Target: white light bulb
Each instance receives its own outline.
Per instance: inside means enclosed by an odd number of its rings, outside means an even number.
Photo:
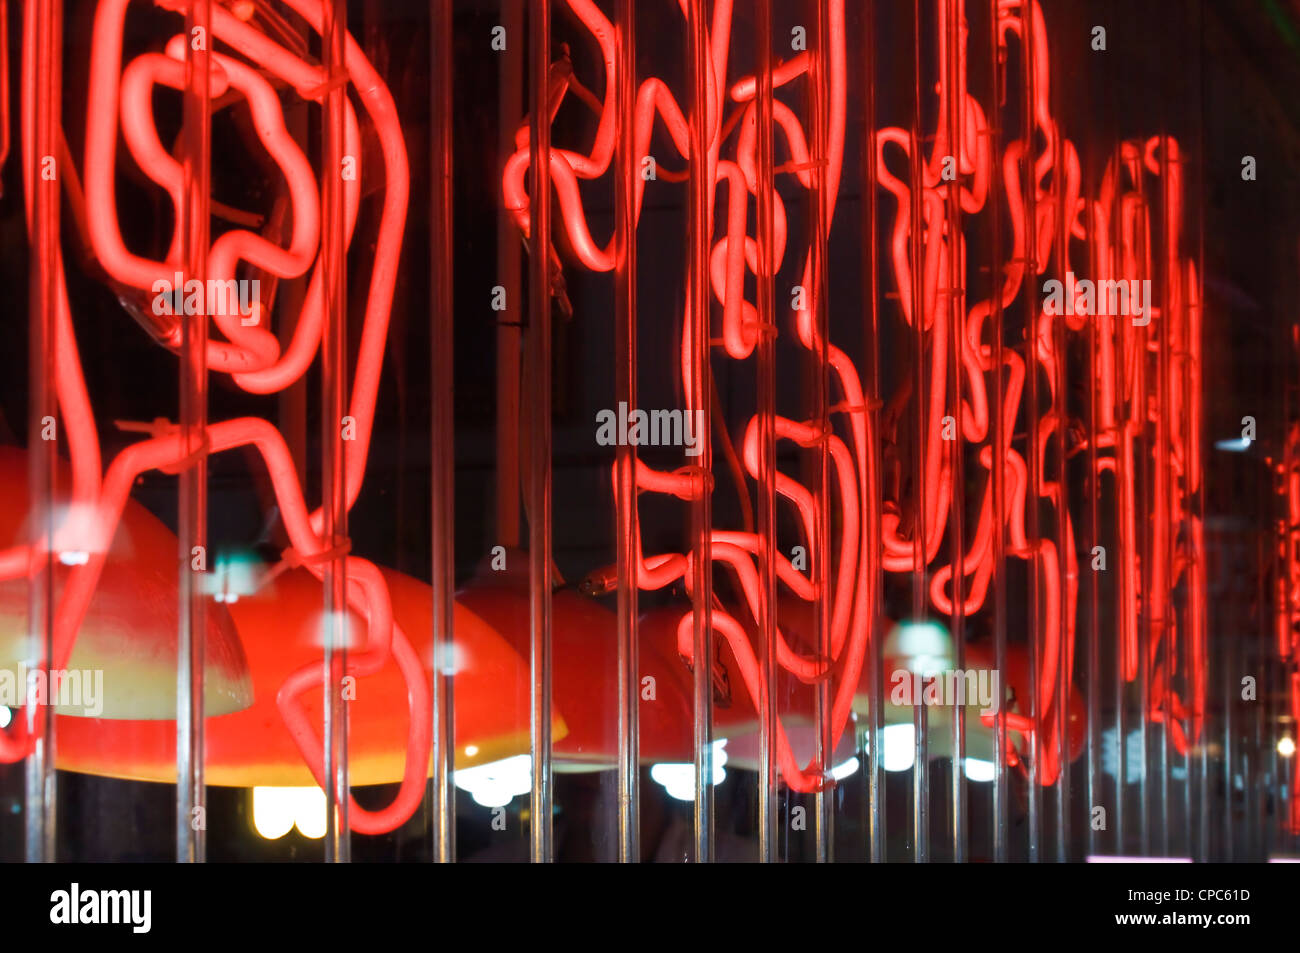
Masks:
[[[693,763],[659,763],[651,767],[651,778],[664,787],[668,794],[675,799],[685,801],[694,801],[695,793],[695,767]],[[726,779],[725,765],[728,759],[725,747],[727,739],[718,739],[713,742],[713,771],[712,782],[715,787]]]
[[[883,734],[884,767],[886,771],[895,772],[910,770],[913,766],[915,755],[915,740],[914,725],[907,723],[884,726]]]
[[[455,785],[469,793],[477,804],[491,808],[507,806],[515,796],[528,793],[531,789],[531,778],[532,768],[530,755],[519,755],[455,771]]]
[[[254,787],[253,792],[253,820],[255,829],[259,835],[268,840],[280,839],[291,830],[295,822],[294,804],[287,788],[271,787]]]
[[[315,786],[303,787],[254,787],[253,792],[253,813],[254,827],[259,835],[270,840],[278,839],[288,833],[295,825],[304,836],[314,839],[322,838],[326,831],[326,801],[324,791]]]
[[[327,809],[325,793],[320,787],[290,789],[295,792],[295,825],[301,834],[312,839],[319,839],[326,834]]]

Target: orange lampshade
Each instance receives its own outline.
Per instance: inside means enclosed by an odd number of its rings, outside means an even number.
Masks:
[[[553,700],[569,727],[570,735],[553,743],[556,771],[613,768],[617,757],[617,616],[599,603],[568,588],[553,592]],[[676,627],[684,608],[655,609],[642,615],[639,622],[639,754],[641,763],[686,762],[692,760],[692,674],[676,652]],[[529,642],[529,594],[524,579],[514,575],[482,573],[459,593],[457,599],[502,631],[520,653],[527,653]],[[739,717],[755,724],[752,707],[747,707],[742,688],[733,681],[733,697]]]
[[[102,698],[96,700],[100,719],[174,719],[176,707],[176,665],[178,626],[179,567],[176,535],[137,502],[128,500],[66,667],[69,672],[102,673]],[[207,617],[205,707],[212,715],[238,711],[252,703],[253,691],[247,663],[233,623],[224,606],[210,602]],[[26,450],[0,446],[0,549],[27,543],[30,538]],[[27,658],[28,598],[26,578],[0,580],[0,672],[16,680],[19,663]],[[76,565],[86,560],[85,552],[60,552],[56,578],[55,602]],[[54,504],[68,500],[69,476],[66,465],[58,467]],[[81,715],[86,705],[55,706],[60,715]],[[174,725],[160,729],[174,733]]]
[[[247,711],[208,719],[206,726],[207,784],[230,786],[310,786],[315,783],[281,718],[276,702],[277,690],[292,672],[321,658],[322,584],[303,568],[285,572],[229,607],[245,646],[254,683],[255,702]],[[458,602],[454,611],[455,718],[456,766],[469,767],[529,751],[528,661],[481,616]],[[153,722],[62,719],[59,725],[58,766],[68,770],[141,780],[174,781],[175,772],[175,727]],[[391,660],[380,673],[356,680],[355,700],[350,703],[349,764],[351,784],[363,785],[398,782],[403,774],[409,718],[406,689],[396,665]],[[432,670],[432,589],[426,584],[394,570],[382,570],[390,592],[394,615],[430,674]],[[350,644],[362,645],[365,625],[357,614],[350,612]],[[321,711],[322,692],[314,689],[301,700],[308,710]],[[566,737],[566,724],[557,715],[552,728],[555,738]]]
[[[692,725],[693,721],[693,673],[680,654],[677,640],[680,621],[690,612],[690,605],[676,605],[649,610],[641,615],[639,623],[640,642],[666,661],[668,670],[680,685],[685,707],[685,742],[674,761],[690,761],[693,757]],[[713,711],[713,733],[716,738],[735,738],[757,729],[759,718],[729,643],[721,634],[714,632],[716,654],[714,666],[715,689]]]

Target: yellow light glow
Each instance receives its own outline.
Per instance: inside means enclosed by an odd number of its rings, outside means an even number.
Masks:
[[[478,746],[473,744],[465,746],[464,752],[467,757],[473,757],[478,754],[479,750]]]
[[[1290,736],[1284,736],[1278,742],[1276,747],[1280,756],[1287,758],[1291,757],[1295,754],[1296,748],[1296,743]]]

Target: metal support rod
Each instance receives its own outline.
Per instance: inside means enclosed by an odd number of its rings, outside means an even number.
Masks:
[[[32,251],[29,267],[29,410],[28,505],[32,515],[32,550],[28,579],[28,681],[23,698],[36,699],[37,679],[44,679],[54,657],[54,486],[57,463],[57,439],[44,439],[48,422],[56,419],[55,356],[57,302],[62,291],[60,275],[60,177],[41,174],[49,158],[56,155],[61,111],[62,0],[33,0],[24,5],[24,38],[34,38],[34,45],[24,42],[24,85],[31,89],[35,110],[32,149],[24,149],[26,190],[34,209],[29,240]],[[25,764],[25,855],[28,862],[56,861],[57,780],[55,769],[55,723],[53,705],[28,702],[22,715],[31,745]]]
[[[833,433],[829,413],[829,320],[827,264],[829,219],[833,200],[828,182],[830,89],[829,84],[830,31],[827,5],[814,1],[810,19],[814,27],[808,86],[812,137],[811,147],[816,163],[809,199],[811,207],[810,247],[812,319],[814,347],[811,352],[813,393],[809,416],[820,434],[812,470],[816,504],[814,511],[814,540],[810,540],[816,597],[814,615],[818,651],[822,658],[831,658],[832,555],[830,518],[829,437]],[[831,728],[831,681],[823,678],[817,685],[815,700],[817,762],[821,771],[821,784],[815,795],[815,858],[820,864],[834,860],[834,801],[831,772],[834,743]]]
[[[347,85],[339,82],[326,96],[324,121],[322,127],[322,194],[321,239],[326,301],[322,338],[322,492],[323,534],[326,545],[333,549],[347,539],[346,442],[343,438],[347,388],[347,255],[342,172],[345,155],[344,125]],[[347,579],[346,556],[341,554],[323,564],[325,637],[324,744],[327,808],[325,862],[350,862],[347,704],[342,690],[347,657]],[[330,79],[346,71],[347,12],[345,0],[324,0],[322,30],[322,65],[325,76]]]
[[[1137,644],[1139,648],[1138,689],[1139,758],[1141,769],[1138,779],[1140,849],[1143,855],[1151,854],[1151,721],[1149,717],[1152,663],[1148,648],[1152,643],[1152,607],[1144,602],[1140,613]],[[1151,468],[1148,451],[1151,435],[1148,390],[1147,356],[1149,352],[1149,328],[1135,327],[1133,331],[1133,353],[1142,356],[1136,362],[1134,399],[1130,411],[1130,422],[1134,424],[1139,435],[1140,451],[1133,459],[1137,489],[1134,496],[1142,508],[1150,504]],[[1138,593],[1149,594],[1154,591],[1152,576],[1154,553],[1151,543],[1152,535],[1144,521],[1139,520],[1135,526],[1134,545],[1141,555]],[[1134,256],[1137,272],[1134,276],[1140,280],[1147,278],[1148,236],[1143,225],[1147,217],[1143,213],[1137,217],[1137,245]],[[1147,200],[1143,193],[1141,172],[1134,182],[1143,211],[1147,209]]]
[[[207,462],[204,447],[207,412],[207,316],[200,314],[183,317],[180,362],[180,421],[183,444],[187,452],[197,454],[193,463],[180,473],[178,508],[178,582],[177,721],[176,861],[201,862],[205,859],[206,831],[204,772],[204,669],[207,611],[203,569],[206,565]],[[184,267],[187,278],[206,282],[209,229],[211,96],[209,82],[209,43],[185,44],[188,82],[183,97],[182,214],[180,224]],[[196,0],[186,11],[186,34],[192,37],[210,36],[211,0]]]
[[[530,157],[530,200],[529,322],[526,341],[532,391],[528,399],[532,415],[528,487],[529,504],[530,658],[530,750],[532,762],[532,782],[530,794],[530,856],[533,863],[553,862],[552,771],[552,516],[551,471],[552,430],[551,411],[551,296],[549,266],[550,232],[550,120],[548,82],[550,47],[550,0],[529,0]]]
[[[991,176],[987,203],[990,210],[990,242],[993,257],[990,266],[991,323],[993,330],[994,404],[996,411],[992,416],[994,466],[992,471],[994,591],[993,620],[995,666],[1000,674],[1000,685],[1004,684],[1007,672],[1007,646],[1006,539],[1006,464],[1009,442],[1003,413],[1005,377],[1003,294],[1004,271],[1001,228],[1001,199],[998,176]],[[1009,860],[1009,787],[1005,690],[1000,688],[995,724],[995,781],[992,792],[993,838],[993,857],[998,863]],[[996,118],[989,131],[989,149],[992,155],[1001,155],[1001,120],[1004,85],[1005,51],[998,26],[1001,0],[989,0],[990,49],[989,58],[992,113]]]
[[[1115,440],[1118,445],[1115,468],[1117,513],[1115,517],[1115,536],[1119,549],[1117,580],[1114,588],[1115,634],[1113,703],[1116,759],[1113,808],[1115,852],[1121,855],[1126,849],[1127,750],[1126,721],[1126,638],[1133,621],[1128,610],[1128,590],[1135,584],[1129,572],[1128,555],[1134,545],[1128,515],[1133,512],[1131,484],[1131,439],[1128,432],[1127,384],[1117,380],[1115,393],[1105,398],[1113,403]],[[1107,239],[1110,250],[1107,266],[1111,275],[1122,275],[1119,237],[1120,223],[1116,203],[1106,210],[1110,229]],[[1108,346],[1111,366],[1122,367],[1123,324],[1116,322]],[[1122,173],[1121,143],[1117,133],[1112,140],[1115,144],[1110,161],[1116,181],[1115,192],[1119,192]]]
[[[1236,690],[1237,686],[1232,673],[1241,671],[1236,654],[1242,641],[1239,630],[1233,633],[1234,637],[1228,640],[1219,640],[1217,658],[1222,675],[1220,689],[1223,709],[1222,732],[1222,780],[1223,802],[1220,809],[1222,821],[1223,846],[1221,854],[1215,859],[1219,862],[1232,862],[1235,856],[1233,830],[1234,798],[1234,760],[1237,756],[1233,728]],[[1257,566],[1257,571],[1262,571],[1263,566]]]
[[[1191,392],[1189,406],[1205,407],[1205,375],[1201,373],[1199,360],[1204,348],[1202,303],[1204,299],[1205,247],[1205,212],[1199,209],[1197,225],[1196,248],[1197,277],[1195,323],[1189,338],[1197,356],[1195,380],[1201,390]],[[1196,149],[1196,195],[1205,196],[1205,167],[1207,159],[1205,110],[1208,100],[1205,83],[1208,72],[1205,67],[1205,6],[1203,2],[1198,5],[1198,73],[1200,78]],[[1198,760],[1198,859],[1206,863],[1209,859],[1209,713],[1202,720],[1200,735],[1197,739]],[[1197,473],[1198,485],[1192,501],[1192,513],[1197,530],[1193,552],[1194,567],[1201,579],[1205,573],[1205,548],[1202,544],[1204,521],[1204,475]],[[1198,461],[1202,459],[1204,416],[1200,415],[1194,420],[1189,420],[1189,445]],[[1197,661],[1204,673],[1209,671],[1208,639],[1202,638],[1197,648]],[[1209,620],[1203,616],[1200,620],[1204,632],[1209,632]],[[1196,699],[1208,709],[1209,699],[1202,696]],[[1205,603],[1201,608],[1203,615],[1210,611]],[[1203,694],[1209,692],[1207,685],[1202,687]],[[1293,362],[1295,352],[1288,350]]]
[[[616,470],[618,678],[618,790],[619,860],[627,864],[640,861],[639,708],[638,568],[636,538],[637,517],[636,446],[624,441],[617,449]],[[629,408],[636,408],[637,304],[636,185],[640,163],[634,148],[636,80],[635,0],[617,0],[617,113],[620,125],[616,154],[616,231],[618,246],[615,274],[616,289],[615,358],[617,399]]]
[[[757,412],[759,447],[757,490],[757,521],[760,560],[759,615],[763,682],[760,703],[760,771],[758,795],[760,861],[767,863],[778,862],[778,782],[776,740],[778,728],[777,691],[777,583],[776,564],[777,542],[775,477],[776,473],[775,425],[776,393],[774,254],[773,86],[772,27],[772,0],[755,0],[756,33],[757,221],[758,263],[755,300],[761,332],[757,348]]]
[[[1102,667],[1100,612],[1100,571],[1090,568],[1086,575],[1088,595],[1087,666],[1087,808],[1090,818],[1093,808],[1102,804],[1101,695]],[[1098,403],[1099,331],[1097,322],[1089,321],[1086,330],[1088,346],[1087,386],[1087,449],[1086,550],[1090,554],[1100,545],[1099,502],[1101,491],[1098,446],[1100,431]],[[1087,259],[1095,275],[1099,272],[1098,242],[1093,223],[1094,199],[1085,206],[1089,224],[1087,231]],[[1101,854],[1101,833],[1094,824],[1088,823],[1088,855]],[[1084,195],[1097,195],[1091,171],[1084,175]]]
[[[713,144],[711,106],[707,82],[711,53],[704,0],[688,0],[687,13],[690,104],[689,207],[689,251],[687,317],[690,353],[690,375],[686,396],[688,407],[705,426],[696,463],[699,469],[699,486],[691,505],[692,547],[690,588],[692,600],[695,797],[694,808],[695,862],[711,862],[714,858],[714,818],[712,724],[712,681],[713,635],[712,631],[711,494],[710,364],[709,253],[713,184],[711,148]]]
[[[1176,279],[1178,265],[1169,259],[1178,252],[1172,212],[1168,136],[1160,139],[1161,233],[1161,254],[1157,263],[1161,319],[1157,328],[1157,402],[1160,412],[1156,422],[1154,464],[1154,510],[1156,514],[1152,543],[1152,567],[1161,567],[1163,584],[1155,588],[1153,609],[1159,614],[1153,622],[1153,645],[1159,645],[1163,653],[1164,684],[1160,738],[1160,770],[1161,856],[1170,856],[1172,826],[1170,811],[1170,733],[1173,716],[1172,702],[1175,654],[1172,640],[1176,633],[1172,612],[1173,565],[1172,506],[1175,499],[1172,470],[1169,459],[1172,440],[1169,417],[1174,404],[1172,400],[1170,334],[1179,316],[1173,313],[1173,297],[1169,283]],[[1147,712],[1144,716],[1150,719],[1153,713]]]
[[[928,403],[925,368],[926,336],[923,308],[924,296],[923,284],[924,260],[922,198],[924,184],[921,152],[923,140],[922,81],[922,36],[920,0],[913,0],[913,69],[910,166],[910,213],[911,289],[913,336],[912,372],[914,376],[912,399],[915,415],[913,434],[912,478],[915,520],[913,532],[912,622],[919,623],[927,615],[926,524],[924,513],[927,498],[925,451],[928,441],[926,410]],[[921,863],[929,861],[928,761],[927,710],[921,699],[913,699],[914,746],[912,800],[913,861]]]
[[[521,541],[521,467],[520,414],[522,322],[518,313],[522,284],[522,244],[509,212],[503,208],[498,213],[496,282],[505,290],[507,306],[503,319],[498,318],[496,332],[496,521],[497,543],[509,549],[519,548]],[[517,117],[524,112],[524,58],[518,46],[510,46],[498,56],[499,70],[498,113],[500,117],[497,144],[500,156],[514,152]],[[518,37],[524,34],[524,0],[502,0],[500,12],[501,24],[507,37]]]
[[[1069,410],[1067,403],[1069,388],[1066,352],[1066,321],[1064,315],[1056,315],[1052,322],[1053,367],[1056,381],[1052,394],[1052,444],[1056,491],[1056,572],[1060,591],[1055,622],[1060,649],[1057,654],[1056,684],[1054,689],[1056,724],[1048,728],[1057,738],[1058,772],[1055,789],[1055,860],[1063,864],[1068,859],[1070,786],[1069,696],[1072,684],[1073,642],[1069,635],[1072,630],[1069,565],[1073,552],[1074,536],[1068,508],[1069,498],[1066,464],[1066,435]],[[1056,202],[1054,211],[1056,271],[1066,281],[1069,233],[1073,216],[1066,203],[1066,153],[1064,136],[1057,135],[1055,146],[1052,186]],[[1061,115],[1063,111],[1064,84],[1059,82],[1051,88],[1053,114]]]
[[[952,577],[952,598],[951,631],[956,672],[965,671],[965,619],[964,450],[962,433],[963,413],[961,385],[962,355],[965,343],[965,277],[963,271],[960,192],[961,180],[956,176],[947,183],[946,212],[949,241],[946,303],[949,309],[948,382],[954,437],[950,442],[953,491],[950,510]],[[962,12],[959,0],[944,0],[943,13],[946,18],[946,47],[944,51],[946,136],[955,165],[959,168],[963,140],[964,86],[957,81],[961,74]],[[953,862],[964,862],[967,854],[966,782],[965,767],[966,733],[965,706],[954,699],[952,712],[951,825]]]
[[[865,479],[861,535],[863,555],[859,583],[867,588],[870,614],[866,622],[870,626],[866,668],[868,691],[868,712],[865,736],[867,757],[862,761],[867,791],[870,859],[878,864],[886,859],[886,825],[883,745],[883,565],[881,540],[880,429],[880,355],[879,272],[877,230],[879,208],[877,157],[875,138],[876,109],[874,72],[876,43],[875,0],[867,0],[863,7],[862,85],[865,95],[862,136],[863,256],[864,365],[867,370],[865,447],[861,449]]]
[[[454,608],[455,528],[454,357],[453,43],[452,0],[433,0],[431,7],[431,113],[430,222],[432,231],[430,396],[431,404],[431,548],[433,672],[432,685],[432,837],[434,861],[447,864],[455,860]]]
[[[1022,82],[1024,87],[1021,116],[1023,125],[1021,165],[1024,186],[1022,232],[1025,237],[1025,305],[1024,310],[1025,370],[1028,386],[1028,430],[1025,453],[1028,475],[1026,534],[1032,555],[1029,567],[1030,606],[1028,631],[1029,647],[1029,716],[1035,729],[1029,734],[1028,809],[1029,862],[1039,861],[1042,826],[1041,760],[1043,751],[1040,670],[1044,626],[1038,560],[1041,548],[1039,505],[1042,495],[1042,476],[1038,449],[1040,437],[1040,404],[1037,336],[1039,312],[1036,286],[1040,263],[1037,259],[1037,228],[1035,155],[1035,121],[1037,106],[1035,74],[1033,4],[1031,0],[1021,5]]]

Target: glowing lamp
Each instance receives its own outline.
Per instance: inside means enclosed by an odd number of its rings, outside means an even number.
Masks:
[[[321,658],[322,584],[302,568],[282,573],[228,607],[245,645],[254,686],[255,703],[245,711],[208,719],[206,726],[207,783],[220,786],[292,788],[314,786],[313,778],[284,724],[276,703],[276,694],[290,673]],[[513,757],[529,749],[528,662],[488,622],[459,603],[454,610],[455,733],[457,770]],[[152,781],[175,781],[175,735],[172,726],[150,721],[65,720],[59,724],[58,767],[85,773]],[[395,783],[403,778],[409,718],[406,687],[392,661],[377,674],[356,679],[355,698],[349,704],[349,772],[353,785]],[[429,672],[432,668],[432,590],[428,585],[396,571],[382,570],[391,597],[394,616]],[[349,615],[349,644],[361,644],[365,623],[354,612]],[[321,711],[322,690],[313,690],[302,701],[308,710]],[[552,729],[556,738],[564,738],[568,728],[557,716]]]
[[[326,831],[326,818],[327,806],[324,791],[318,787],[256,787],[253,791],[253,814],[254,828],[262,838],[274,840],[282,837],[295,827],[306,837],[318,840]]]
[[[676,763],[662,762],[653,765],[651,769],[651,779],[663,787],[670,797],[683,801],[695,801],[695,766],[693,762],[689,763],[681,762]],[[725,780],[728,757],[726,738],[713,741],[712,764],[712,784],[716,786]]]
[[[532,760],[530,754],[518,754],[496,761],[457,770],[454,779],[457,787],[468,792],[479,806],[492,808],[505,806],[516,797],[530,792],[532,784]]]
[[[884,653],[886,658],[898,660],[907,670],[926,677],[952,668],[954,664],[954,654],[951,636],[943,626],[932,620],[912,621],[908,620],[893,626],[885,640]]]
[[[914,703],[927,704],[927,755],[934,760],[953,758],[953,689],[957,688],[955,653],[946,630],[936,622],[904,623],[893,626],[885,641],[882,676],[884,725],[881,734],[886,771],[904,771],[912,768],[915,754]],[[1016,748],[1011,761],[1028,756],[1030,746],[1026,734],[1018,727],[1030,713],[1028,649],[1022,644],[1008,644],[1006,652],[1006,673],[999,673],[996,687],[991,678],[996,668],[992,645],[970,642],[965,646],[961,681],[965,714],[965,774],[970,781],[992,781],[996,771],[996,731],[981,718],[986,706],[994,710],[1001,707],[1013,715],[1007,726],[1009,743]],[[1079,756],[1086,739],[1086,708],[1077,686],[1072,686],[1067,717],[1070,761]],[[860,720],[870,716],[869,695],[865,670],[853,703]],[[1054,713],[1043,721],[1054,726]]]
[[[74,678],[83,683],[76,693],[64,693],[65,704],[55,704],[56,713],[67,717],[96,713],[100,719],[175,719],[179,585],[178,538],[159,520],[137,502],[128,500],[105,560],[101,575],[60,680],[69,687]],[[253,689],[243,651],[231,618],[222,605],[207,605],[205,710],[218,715],[239,711],[252,703]],[[28,650],[28,595],[26,578],[0,579],[0,687],[16,686],[21,693]],[[26,451],[0,446],[0,489],[5,503],[0,509],[0,550],[31,542],[27,485],[28,459]],[[68,548],[58,554],[54,592],[55,607],[72,572],[82,572],[91,555],[85,550]],[[68,512],[66,466],[59,466],[54,496],[55,524],[78,514]],[[102,697],[90,699],[85,679],[102,688]],[[49,703],[59,701],[51,678]],[[0,703],[20,705],[23,699],[4,698]],[[174,725],[159,728],[174,737]]]

